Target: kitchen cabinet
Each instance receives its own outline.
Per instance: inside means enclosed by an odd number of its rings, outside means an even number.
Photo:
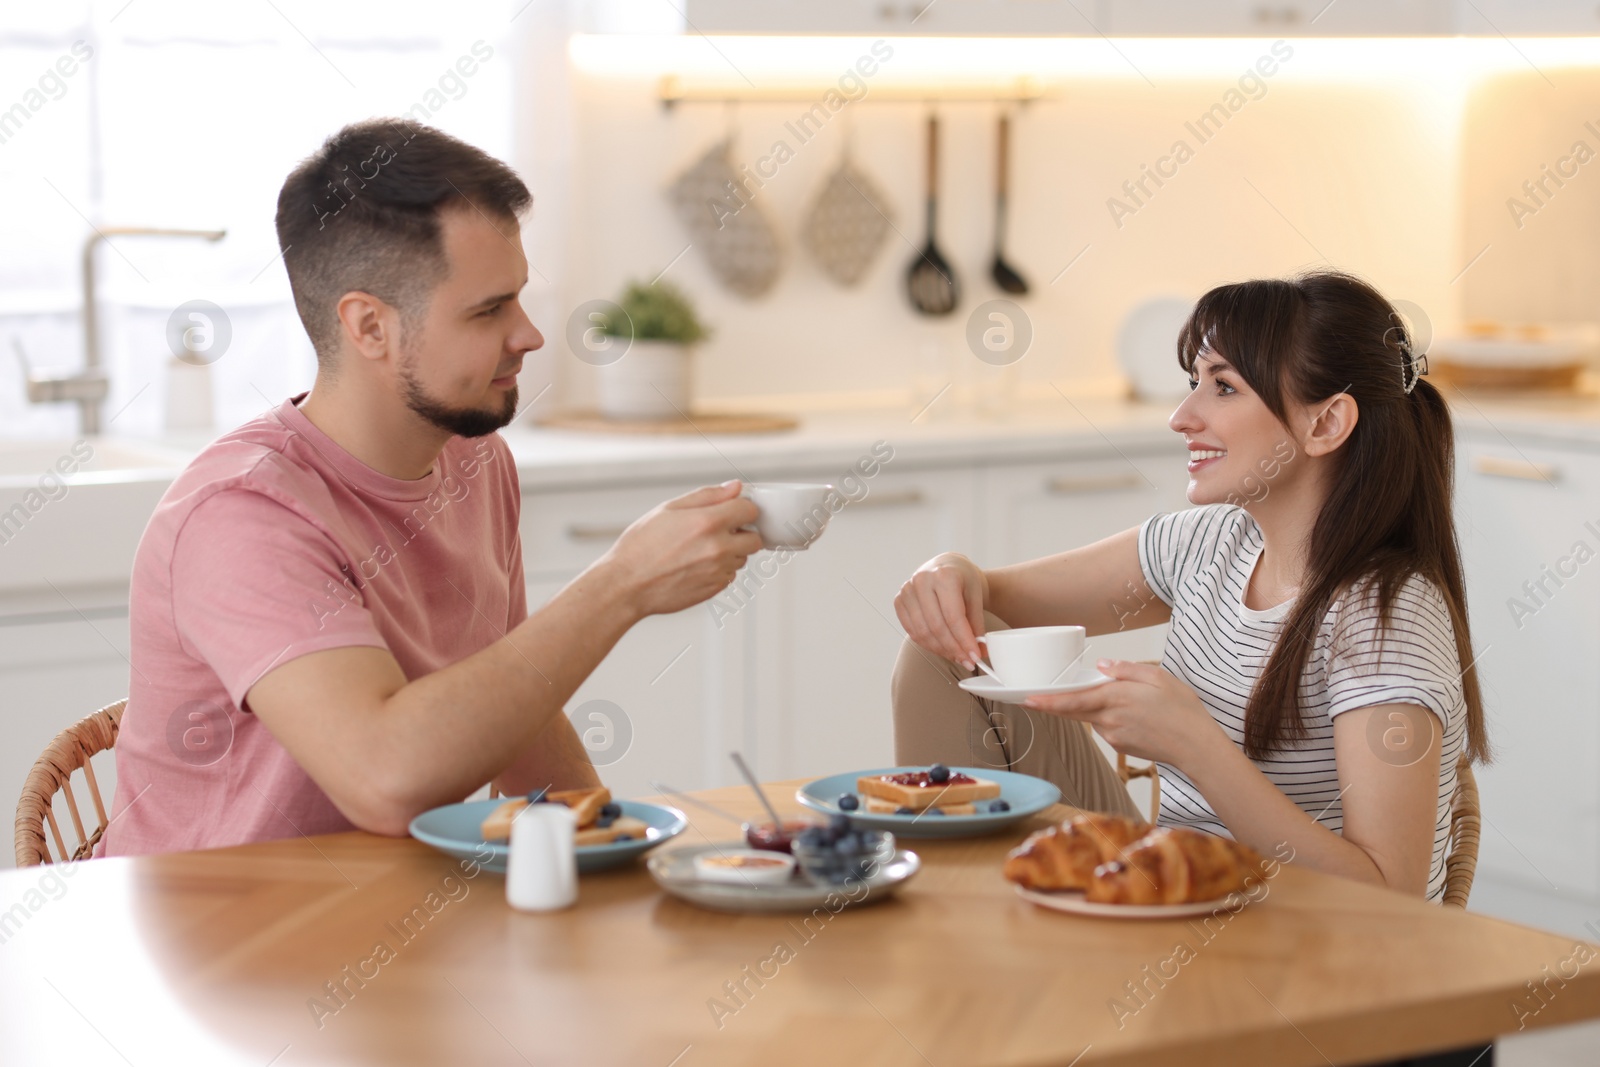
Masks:
[[[749,746],[760,775],[771,778],[818,775],[894,762],[888,683],[904,636],[892,604],[900,585],[918,565],[944,550],[977,554],[975,469],[966,466],[909,471],[890,468],[864,484],[866,493],[842,508],[815,544],[777,567],[778,554],[765,553],[752,561],[761,584],[740,595],[749,608],[739,617],[751,627],[746,691]]]
[[[1479,872],[1538,892],[1595,898],[1600,892],[1600,635],[1600,452],[1510,444],[1499,436],[1464,437],[1458,453],[1458,530],[1464,558],[1472,635],[1495,760],[1477,770],[1483,818]]]
[[[127,695],[129,684],[129,632],[125,598],[120,606],[75,588],[69,594],[78,608],[54,606],[12,597],[0,601],[0,734],[7,740],[0,748],[0,781],[5,784],[5,804],[14,806],[28,771],[55,735],[86,715]],[[94,762],[103,798],[109,805],[116,781],[114,759],[104,755]],[[69,837],[72,824],[64,802],[57,801],[58,819]],[[92,804],[80,790],[76,790],[81,807],[92,818]],[[6,849],[0,867],[13,865],[12,850]]]
[[[690,32],[897,35],[1098,35],[1111,0],[881,0],[746,0],[686,0],[685,13]]]
[[[1209,0],[1199,3],[1182,0],[1112,0],[1104,29],[1107,34],[1126,36],[1404,36],[1453,33],[1454,13],[1451,0]]]
[[[1600,5],[1591,0],[1542,0],[1534,4],[1526,0],[1456,0],[1456,33],[1473,36],[1552,35],[1592,35],[1600,32]]]
[[[1058,36],[1415,36],[1492,32],[1491,23],[1507,32],[1595,32],[1594,5],[1572,1],[1533,5],[1547,10],[1524,16],[1516,0],[1470,3],[1459,0],[1035,0],[817,0],[687,0],[685,20],[690,32],[824,34]]]

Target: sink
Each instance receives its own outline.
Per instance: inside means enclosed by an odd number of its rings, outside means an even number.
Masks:
[[[126,438],[93,437],[9,442],[0,441],[0,603],[14,592],[63,589],[91,586],[125,590],[139,538],[165,490],[192,457],[192,451]],[[61,474],[57,464],[65,460],[69,474]]]
[[[183,468],[191,458],[188,453],[149,442],[112,438],[80,438],[46,441],[0,442],[0,497],[12,495],[5,490],[33,487],[46,472],[59,471],[57,464],[65,460],[71,473],[60,477],[69,484],[87,484],[113,477],[120,480],[133,472],[161,472],[168,475]]]

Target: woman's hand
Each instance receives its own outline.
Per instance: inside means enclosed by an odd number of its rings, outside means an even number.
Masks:
[[[896,613],[909,638],[919,646],[972,670],[981,653],[977,641],[985,632],[984,607],[987,596],[987,584],[983,571],[968,558],[956,553],[946,553],[935,557],[919,568],[901,588],[895,599]]]
[[[1192,688],[1161,667],[1128,661],[1100,660],[1095,666],[1114,681],[1077,692],[1029,697],[1023,704],[1027,707],[1089,723],[1117,752],[1183,769],[1196,753],[1226,737]]]

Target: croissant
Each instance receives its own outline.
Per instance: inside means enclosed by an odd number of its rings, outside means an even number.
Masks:
[[[1008,855],[1002,872],[1006,878],[1031,889],[1046,890],[1087,889],[1098,866],[1121,857],[1123,849],[1149,832],[1150,825],[1127,817],[1083,812],[1061,824],[1036,832]]]
[[[1090,902],[1121,904],[1172,904],[1214,900],[1245,889],[1247,876],[1260,871],[1263,858],[1251,848],[1234,840],[1187,828],[1157,828],[1126,849],[1124,855],[1099,866],[1086,886],[1085,898]]]

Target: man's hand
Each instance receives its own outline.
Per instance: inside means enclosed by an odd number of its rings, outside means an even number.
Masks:
[[[719,486],[704,487],[659,505],[629,526],[595,566],[616,576],[629,589],[641,615],[674,613],[709,599],[727,587],[750,555],[762,548],[759,534],[742,528],[754,522],[759,512],[757,505],[740,496],[740,482],[731,481]]]
[[[944,553],[925,563],[902,586],[894,602],[897,615],[909,638],[917,645],[972,670],[980,653],[977,642],[985,633],[984,611],[987,592],[984,572],[968,558],[956,553]]]

